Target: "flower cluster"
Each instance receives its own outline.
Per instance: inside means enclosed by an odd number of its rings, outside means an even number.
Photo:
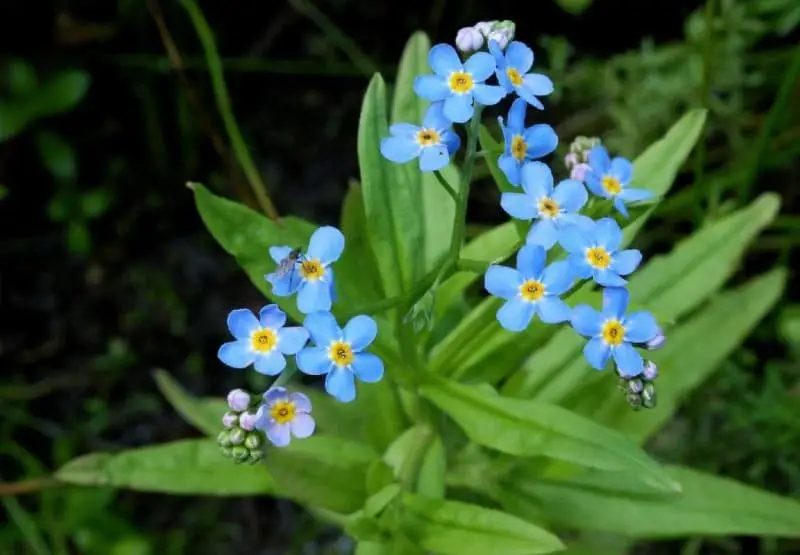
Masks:
[[[263,440],[261,434],[254,431],[256,418],[256,414],[249,410],[251,406],[251,398],[250,394],[240,389],[235,389],[228,394],[227,401],[230,410],[223,415],[222,420],[224,430],[220,432],[217,439],[223,454],[238,463],[255,463],[263,458]]]
[[[315,422],[311,415],[312,406],[308,397],[298,392],[290,392],[283,386],[295,368],[308,375],[325,375],[325,390],[339,402],[350,402],[356,398],[355,378],[370,383],[380,381],[384,372],[383,360],[366,350],[375,339],[378,331],[376,322],[370,316],[360,315],[351,318],[342,329],[330,311],[336,299],[334,274],[331,266],[340,258],[345,246],[345,238],[337,228],[326,226],[317,229],[311,236],[307,250],[283,246],[272,247],[269,252],[278,267],[264,278],[272,285],[272,294],[277,297],[286,297],[297,294],[297,309],[305,315],[302,326],[287,326],[287,314],[275,304],[264,306],[257,315],[247,309],[236,309],[230,312],[227,319],[228,328],[234,340],[223,344],[218,351],[218,359],[231,368],[242,369],[252,366],[260,375],[279,376],[255,406],[251,406],[249,394],[237,389],[229,397],[230,412],[223,416],[224,432],[218,437],[224,453],[237,461],[259,459],[253,452],[260,444],[259,431],[275,446],[282,447],[290,443],[291,437],[306,438],[314,432]],[[237,446],[252,437],[249,450],[247,458]],[[236,430],[251,432],[246,437]],[[293,357],[294,365],[290,365],[288,357]]]

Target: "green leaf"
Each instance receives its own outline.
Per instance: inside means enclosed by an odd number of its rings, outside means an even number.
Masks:
[[[487,128],[481,124],[479,131],[479,137],[481,148],[489,153],[483,159],[489,169],[491,175],[501,194],[507,192],[515,192],[515,188],[508,180],[503,172],[498,165],[498,158],[504,151],[504,143],[495,140]],[[526,237],[528,230],[530,226],[530,222],[516,219],[512,219],[512,224],[516,229],[517,239]]]
[[[681,467],[667,467],[669,476],[682,485],[683,495],[671,497],[654,496],[645,492],[627,491],[610,483],[597,483],[593,480],[570,480],[552,481],[534,477],[528,480],[517,478],[506,486],[500,495],[504,508],[524,518],[546,516],[552,524],[575,529],[617,532],[634,538],[663,539],[697,535],[738,535],[800,537],[800,503],[724,478]],[[620,482],[627,480],[625,476],[620,476]]]
[[[55,178],[65,180],[71,180],[75,178],[76,174],[76,155],[70,144],[57,135],[51,132],[41,132],[36,135],[36,140],[40,154],[44,163],[48,170]]]
[[[580,15],[587,9],[591,6],[593,0],[556,0],[556,3],[565,11],[573,15]]]
[[[484,555],[488,553],[501,553],[505,555],[522,555],[554,552],[564,549],[562,542],[550,532],[511,515],[499,511],[461,502],[431,499],[421,496],[407,493],[403,497],[402,527],[408,537],[426,550],[445,555]]]
[[[368,384],[369,392],[359,397],[359,413],[367,442],[381,453],[408,427],[408,421],[402,409],[397,390],[389,379],[384,379],[376,383]],[[365,417],[365,415],[376,415],[380,414],[380,418]]]
[[[112,202],[113,198],[113,194],[112,189],[106,188],[98,188],[81,194],[80,198],[82,214],[88,219],[93,219],[101,216],[106,213]]]
[[[92,486],[109,486],[140,491],[183,494],[225,496],[236,495],[258,495],[270,493],[274,490],[274,482],[263,465],[237,465],[222,455],[219,447],[213,439],[185,440],[127,450],[116,454],[100,453],[86,455],[69,462],[55,473],[57,480],[73,484]]]
[[[31,99],[35,106],[36,117],[47,117],[68,111],[75,107],[84,97],[88,90],[91,80],[89,73],[81,70],[64,70],[47,79],[36,91]]]
[[[204,401],[191,395],[175,380],[165,370],[155,370],[154,377],[158,389],[181,416],[188,422],[211,437],[216,437],[223,428],[221,420],[223,415],[228,409],[227,404],[222,400]]]
[[[543,456],[578,464],[586,467],[617,471],[631,471],[640,475],[650,484],[666,490],[677,490],[677,485],[666,478],[662,468],[624,435],[555,405],[548,405],[532,401],[503,397],[495,393],[487,393],[486,388],[439,380],[435,385],[423,385],[421,393],[454,419],[471,440],[478,444],[511,455],[522,457]]]
[[[8,194],[8,188],[2,185],[0,185],[0,200],[4,199]]]
[[[417,492],[430,497],[443,498],[445,486],[444,479],[446,468],[443,448],[440,438],[428,427],[424,425],[417,425],[407,430],[394,441],[385,452],[383,459],[394,471],[394,475],[407,490]]]
[[[34,68],[24,60],[16,59],[10,61],[7,75],[8,79],[9,91],[12,97],[23,97],[30,94],[33,94],[38,84],[38,79]]]
[[[337,285],[341,291],[342,298],[351,301],[357,299],[359,307],[373,303],[381,299],[381,286],[374,255],[370,246],[362,192],[359,184],[351,183],[343,202],[341,220],[341,229],[347,240],[346,248],[336,266]],[[354,311],[357,307],[349,307]],[[387,333],[392,334],[391,329]]]
[[[69,248],[73,253],[82,254],[88,253],[91,248],[92,243],[90,234],[86,223],[80,220],[74,220],[69,222],[67,230],[67,243]]]

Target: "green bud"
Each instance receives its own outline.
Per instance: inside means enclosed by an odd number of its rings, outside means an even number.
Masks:
[[[590,150],[601,143],[600,139],[596,137],[577,136],[570,145],[569,151],[577,156],[580,162],[584,163],[588,162],[588,154]]]
[[[404,322],[411,322],[415,331],[419,332],[424,328],[430,330],[433,326],[433,310],[435,303],[435,296],[436,288],[435,286],[424,294],[420,300],[412,306],[411,310],[405,315]]]
[[[644,388],[642,392],[642,398],[644,407],[649,409],[657,407],[657,396],[655,388],[652,383],[647,383]]]
[[[230,431],[226,430],[222,430],[218,435],[217,440],[219,445],[223,447],[230,447],[232,444],[230,437]]]
[[[642,402],[642,398],[639,394],[630,392],[626,397],[628,404],[636,410],[641,409]]]
[[[229,433],[230,443],[233,445],[240,445],[243,443],[246,436],[246,432],[240,428],[232,428]]]
[[[625,379],[620,377],[618,380],[617,387],[618,390],[623,393],[627,393],[629,391],[628,386],[628,380]]]
[[[223,456],[227,458],[232,458],[232,448],[230,447],[220,447],[220,450]]]
[[[241,463],[247,460],[250,456],[250,451],[246,447],[239,445],[232,448],[232,457],[236,463]]]
[[[262,443],[262,436],[258,433],[248,433],[244,441],[244,446],[251,450],[255,450],[259,449]]]
[[[265,454],[261,449],[253,449],[249,451],[249,457],[247,462],[251,464],[255,464],[263,459]]]
[[[629,381],[628,387],[631,393],[639,393],[643,391],[644,383],[639,379],[634,378]]]

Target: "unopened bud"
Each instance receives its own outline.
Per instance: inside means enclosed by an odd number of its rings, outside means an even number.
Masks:
[[[513,21],[509,20],[503,20],[495,23],[492,29],[494,31],[499,31],[505,33],[509,41],[513,40],[515,36],[516,25]]]
[[[232,448],[230,447],[220,447],[220,450],[223,456],[227,458],[232,458]]]
[[[657,404],[657,397],[655,388],[652,383],[647,383],[644,388],[641,395],[643,404],[646,409],[654,408]]]
[[[628,383],[628,388],[631,393],[635,393],[637,394],[641,392],[644,388],[644,384],[641,380],[637,379],[631,379]]]
[[[245,430],[250,431],[254,429],[256,420],[256,414],[251,412],[243,412],[239,417],[239,427]]]
[[[594,147],[601,144],[600,139],[596,137],[577,136],[570,145],[569,152],[573,153],[577,156],[579,163],[588,163],[588,154]]]
[[[511,40],[511,35],[507,31],[503,30],[492,30],[487,37],[487,41],[493,41],[497,42],[501,50],[505,50],[505,49]]]
[[[251,450],[255,450],[261,447],[262,443],[262,438],[260,434],[256,433],[249,433],[245,438],[244,442],[244,446]]]
[[[659,328],[658,334],[645,344],[648,350],[657,350],[661,348],[665,343],[666,337]]]
[[[222,418],[222,422],[225,428],[232,428],[237,422],[239,417],[236,413],[230,412],[226,412]]]
[[[260,449],[256,449],[254,450],[250,450],[249,453],[248,463],[253,464],[263,459],[265,453]]]
[[[235,389],[230,391],[227,397],[228,406],[234,411],[241,412],[248,408],[250,401],[250,395],[242,389]]]
[[[658,369],[656,364],[651,361],[647,361],[645,364],[642,376],[646,381],[650,382],[655,380],[658,376]]]
[[[572,179],[580,181],[584,181],[587,173],[592,169],[588,164],[580,163],[572,167],[570,174],[570,179]]]
[[[233,444],[230,439],[230,432],[227,430],[222,430],[218,435],[217,440],[219,445],[223,447],[229,447]]]
[[[229,440],[232,445],[241,445],[246,437],[246,432],[240,428],[233,428],[229,433]]]
[[[575,166],[580,163],[577,153],[573,152],[569,152],[564,159],[564,163],[567,169],[571,170]]]
[[[640,394],[634,393],[629,393],[626,397],[627,401],[631,407],[635,410],[639,410],[642,405],[642,398]]]
[[[489,21],[487,22],[480,22],[474,25],[474,29],[478,31],[482,36],[487,37],[492,30],[494,25],[499,22],[495,21]]]
[[[235,462],[240,463],[246,461],[250,456],[250,451],[244,446],[239,445],[232,448],[232,457]]]
[[[484,41],[484,36],[474,27],[465,27],[458,31],[455,41],[457,48],[463,53],[467,54],[478,50],[482,48]]]

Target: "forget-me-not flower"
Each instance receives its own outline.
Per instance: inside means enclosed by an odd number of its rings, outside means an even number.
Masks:
[[[330,265],[341,257],[345,244],[345,237],[336,227],[324,226],[317,229],[311,236],[307,252],[298,256],[291,270],[283,274],[278,270],[264,276],[273,286],[273,294],[277,296],[288,296],[296,292],[298,293],[297,304],[299,311],[306,314],[318,311],[326,311],[330,309],[335,298],[334,285],[334,275]],[[294,248],[287,246],[269,248],[270,255],[276,263],[281,264],[292,254]]]
[[[374,319],[365,315],[355,316],[341,329],[333,315],[328,312],[317,312],[306,317],[304,325],[311,335],[314,346],[307,347],[298,353],[296,361],[299,369],[308,375],[326,375],[325,388],[328,393],[341,402],[349,402],[355,399],[356,393],[354,378],[369,383],[377,382],[382,378],[384,371],[384,364],[378,356],[364,351],[374,340],[377,334],[377,325]]]
[[[454,48],[448,44],[437,44],[430,49],[428,60],[435,75],[425,75],[416,77],[414,83],[414,91],[421,97],[430,101],[444,101],[443,112],[445,117],[453,122],[462,123],[469,121],[474,112],[474,102],[484,105],[495,105],[505,96],[505,91],[499,86],[483,84],[495,71],[495,59],[487,52],[478,52],[472,55],[462,64],[458,54]]]
[[[517,269],[496,265],[490,266],[485,275],[485,289],[491,294],[507,301],[497,312],[497,318],[502,327],[510,331],[522,331],[528,326],[535,314],[545,323],[557,323],[570,320],[570,307],[558,297],[569,289],[575,279],[567,261],[554,262],[545,268],[546,252],[540,245],[525,245],[517,253]]]
[[[653,192],[642,189],[627,188],[632,178],[633,168],[630,161],[621,157],[610,158],[606,149],[602,145],[597,145],[589,152],[588,159],[590,169],[585,175],[586,184],[595,195],[608,199],[613,199],[613,203],[616,209],[625,217],[629,216],[625,203],[647,200],[654,196]]]
[[[285,447],[291,442],[291,436],[299,438],[307,438],[313,434],[315,427],[315,422],[310,414],[312,407],[310,400],[306,395],[296,392],[289,394],[285,387],[276,387],[267,391],[264,395],[265,403],[260,406],[255,417],[255,428],[265,432],[267,438],[277,447]]]
[[[222,345],[218,351],[218,359],[230,367],[241,369],[253,365],[255,370],[262,374],[273,376],[279,374],[286,366],[285,355],[295,355],[304,347],[309,337],[308,331],[301,327],[285,327],[286,314],[275,304],[265,306],[260,310],[258,319],[249,309],[236,309],[230,312],[227,319],[228,327],[235,340]]]
[[[504,53],[500,45],[494,40],[489,40],[489,49],[496,62],[496,73],[498,80],[507,93],[515,92],[528,103],[540,110],[544,109],[544,104],[536,97],[548,95],[554,91],[554,86],[550,78],[542,74],[534,73],[529,73],[534,63],[534,53],[527,45],[518,41],[510,42]]]
[[[512,185],[516,186],[520,184],[520,170],[526,162],[544,157],[554,151],[558,144],[558,138],[552,127],[546,124],[536,124],[528,128],[524,127],[527,104],[523,99],[516,99],[512,104],[508,114],[508,122],[506,126],[501,115],[497,117],[504,136],[505,150],[498,160],[498,165]]]
[[[613,357],[620,374],[626,377],[632,377],[641,374],[644,369],[643,358],[631,344],[647,342],[657,334],[658,326],[653,316],[645,311],[635,311],[625,316],[629,299],[628,291],[624,288],[610,287],[603,290],[603,306],[600,312],[587,305],[579,305],[575,307],[572,314],[571,323],[576,332],[585,337],[590,338],[584,348],[584,355],[591,366],[599,370],[604,369],[609,358]]]
[[[405,163],[419,156],[419,167],[421,171],[434,171],[440,169],[448,164],[452,155],[457,151],[460,145],[460,137],[452,129],[452,124],[443,114],[443,102],[434,102],[429,106],[423,119],[422,127],[409,123],[394,123],[389,130],[392,136],[381,139],[380,150],[384,157],[395,163]]]
[[[588,200],[588,194],[582,183],[574,180],[564,180],[553,188],[553,176],[548,166],[540,162],[530,162],[522,168],[521,177],[523,193],[502,193],[501,206],[511,217],[524,220],[535,220],[529,231],[526,239],[527,243],[540,245],[548,250],[556,243],[560,229],[567,225],[576,225],[586,230],[595,224],[591,219],[578,213]]]
[[[569,260],[578,278],[585,279],[592,277],[599,285],[608,287],[623,286],[628,282],[622,277],[633,272],[641,262],[642,256],[641,252],[635,249],[619,250],[623,236],[618,224],[611,218],[602,218],[586,229],[576,226],[565,226],[559,232],[559,242],[570,255]]]

